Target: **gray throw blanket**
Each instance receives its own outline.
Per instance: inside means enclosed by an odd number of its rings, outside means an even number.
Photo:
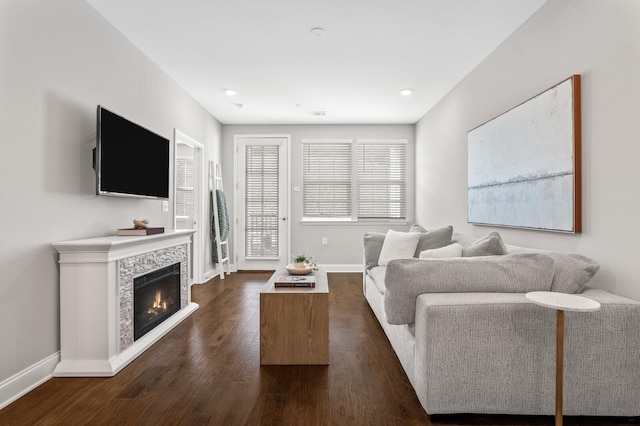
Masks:
[[[216,196],[218,208],[218,221],[220,232],[220,241],[226,241],[228,238],[230,228],[225,195],[221,190],[216,190]],[[221,255],[218,254],[216,242],[215,219],[213,201],[213,191],[210,191],[210,235],[212,259],[213,263],[220,263],[220,259],[227,258],[227,251],[228,247],[226,245],[221,247]]]

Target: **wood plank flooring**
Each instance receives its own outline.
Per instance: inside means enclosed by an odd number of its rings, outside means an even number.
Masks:
[[[271,273],[236,272],[224,280],[215,279],[206,284],[192,287],[193,299],[201,308],[114,377],[110,378],[53,378],[0,411],[0,425],[331,425],[430,425],[435,419],[439,425],[554,425],[553,417],[455,415],[430,418],[424,411],[385,336],[363,297],[361,287],[361,273],[329,274],[330,292],[330,366],[259,366],[259,293]],[[565,425],[623,425],[628,419],[570,418],[565,418]]]

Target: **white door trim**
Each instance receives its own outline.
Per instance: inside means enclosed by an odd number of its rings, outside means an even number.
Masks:
[[[206,237],[204,227],[208,204],[207,194],[207,176],[204,170],[208,170],[206,163],[205,146],[178,129],[174,128],[174,157],[173,161],[174,173],[173,180],[174,184],[173,193],[173,200],[174,204],[173,213],[173,217],[174,229],[176,229],[176,211],[175,207],[176,193],[176,171],[175,167],[177,147],[178,142],[188,145],[199,151],[198,157],[199,161],[198,181],[199,192],[198,196],[199,200],[199,207],[195,214],[195,226],[196,232],[192,235],[193,254],[193,282],[189,284],[204,283],[204,268],[205,260],[204,258]]]
[[[286,224],[287,230],[285,259],[291,259],[291,134],[234,134],[234,152],[233,150],[234,159],[233,163],[234,167],[234,180],[233,184],[234,192],[233,200],[234,212],[233,222],[235,225],[233,228],[233,237],[234,245],[232,261],[234,265],[234,270],[237,270],[238,264],[239,247],[238,232],[238,225],[239,221],[238,214],[239,209],[238,206],[238,181],[239,139],[249,139],[253,138],[257,139],[270,138],[283,138],[286,140],[287,152],[286,166],[287,172],[287,176],[286,189],[287,193],[286,208]]]

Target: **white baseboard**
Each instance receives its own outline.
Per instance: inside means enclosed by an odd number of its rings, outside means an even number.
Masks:
[[[363,264],[321,264],[326,270],[328,272],[355,272],[362,273],[364,269]]]
[[[362,273],[364,270],[364,265],[361,263],[350,264],[336,263],[323,263],[319,265],[326,269],[327,272],[357,272]],[[205,274],[205,278],[209,279],[217,274],[217,270],[215,273],[211,273],[215,271],[210,271]],[[238,272],[234,265],[231,265],[231,272]]]
[[[196,284],[203,284],[210,280],[212,278],[219,274],[217,268],[213,268],[206,271],[203,276],[204,281],[201,283],[193,283]]]
[[[60,361],[60,352],[56,352],[50,356],[38,362],[0,383],[0,409],[5,407],[48,380],[53,377],[53,372],[56,366]]]
[[[220,271],[219,267],[216,267],[216,268],[208,270],[204,275],[204,281],[201,283],[197,283],[199,284],[203,284],[207,282],[211,279],[220,276]],[[225,276],[227,276],[231,273],[233,272],[237,272],[238,271],[233,268],[233,265],[230,265],[229,270],[225,270]],[[223,278],[221,277],[221,279],[225,279]]]

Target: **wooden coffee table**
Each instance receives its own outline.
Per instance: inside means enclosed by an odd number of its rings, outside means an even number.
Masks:
[[[283,275],[289,275],[285,267],[280,267],[271,277],[260,294],[260,365],[329,365],[329,313],[328,304],[329,290],[326,272],[322,267],[310,273],[316,276],[316,288],[275,288],[274,283],[276,278]]]

